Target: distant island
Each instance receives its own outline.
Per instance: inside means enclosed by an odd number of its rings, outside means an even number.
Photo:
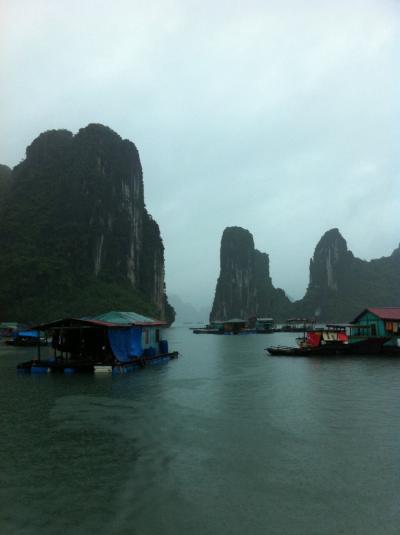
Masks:
[[[286,317],[291,309],[291,303],[283,290],[274,288],[269,272],[269,256],[255,249],[253,237],[249,231],[240,227],[227,227],[222,234],[220,253],[220,273],[217,283],[213,305],[210,317],[211,321],[235,318],[242,318],[246,319],[252,316],[263,316],[271,313],[279,317]]]
[[[112,309],[133,311],[173,322],[175,314],[165,294],[164,262],[164,248],[158,225],[145,208],[142,170],[138,150],[132,142],[123,139],[109,128],[100,124],[90,124],[75,135],[66,130],[53,130],[42,133],[26,150],[26,158],[12,170],[5,166],[0,167],[0,320],[35,322],[69,316],[93,315]]]
[[[106,310],[120,310],[133,311],[173,323],[176,313],[168,300],[165,289],[164,248],[158,225],[147,211],[144,200],[143,174],[138,151],[135,145],[102,124],[90,124],[75,135],[67,130],[52,130],[42,133],[27,147],[25,159],[13,169],[0,164],[0,321],[39,322],[70,316],[96,315]],[[316,318],[320,321],[348,321],[366,307],[396,306],[400,301],[400,246],[388,257],[366,261],[355,257],[337,228],[331,229],[322,236],[310,261],[310,276],[308,288],[302,299],[292,302],[283,289],[274,287],[269,270],[269,255],[255,248],[252,233],[234,225],[225,229],[222,236],[220,254],[220,271],[210,316],[210,321],[255,317],[272,317],[279,321],[292,317]],[[181,322],[205,320],[206,310],[198,310],[174,295]]]
[[[356,258],[347,247],[347,243],[337,228],[331,229],[323,235],[316,247],[313,257],[310,261],[310,280],[305,296],[296,302],[291,302],[283,290],[273,286],[269,271],[269,258],[267,254],[257,251],[254,247],[253,237],[248,230],[238,227],[227,227],[223,233],[221,241],[220,268],[210,320],[226,320],[232,318],[273,317],[277,320],[283,320],[289,317],[301,317],[316,318],[320,321],[350,321],[363,309],[369,306],[394,306],[400,302],[400,246],[388,257],[366,261]]]
[[[169,294],[169,301],[174,308],[176,314],[175,319],[175,325],[184,324],[203,324],[207,322],[210,312],[210,307],[196,307],[192,304],[183,300],[181,297],[175,294]]]

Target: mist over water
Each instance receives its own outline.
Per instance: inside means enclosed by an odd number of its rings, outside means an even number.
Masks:
[[[33,350],[0,348],[1,433],[0,437],[2,490],[0,528],[1,533],[44,534],[72,533],[123,534],[286,534],[397,534],[400,523],[398,468],[400,460],[399,360],[378,358],[272,358],[262,350],[269,344],[292,344],[295,335],[280,333],[265,335],[233,336],[193,335],[188,328],[170,328],[169,345],[183,354],[178,360],[125,376],[113,377],[48,375],[44,376],[17,375],[14,365],[29,358]]]

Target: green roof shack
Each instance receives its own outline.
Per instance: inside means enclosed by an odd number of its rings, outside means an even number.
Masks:
[[[360,325],[364,325],[369,329],[372,336],[386,336],[390,337],[390,341],[386,344],[400,346],[400,307],[370,307],[365,309],[351,322]]]
[[[168,342],[162,335],[162,329],[167,326],[166,322],[143,316],[134,312],[112,311],[93,317],[73,318],[67,318],[36,326],[38,330],[45,332],[50,336],[54,356],[41,359],[40,347],[38,343],[38,355],[36,359],[18,365],[18,370],[29,371],[33,373],[46,373],[50,371],[61,371],[68,373],[78,371],[124,373],[145,365],[168,360],[177,356],[177,352],[170,352],[168,348]]]

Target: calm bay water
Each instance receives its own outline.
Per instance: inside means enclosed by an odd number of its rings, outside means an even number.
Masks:
[[[291,344],[295,335],[281,334],[238,336],[193,335],[188,329],[175,327],[169,330],[169,346],[183,353],[179,360],[120,377],[46,375],[42,376],[18,375],[14,365],[29,358],[33,350],[0,347],[0,419],[1,534],[132,534],[145,535],[250,534],[316,535],[333,534],[400,534],[400,359],[380,358],[343,358],[321,359],[268,357],[262,349],[270,344]]]

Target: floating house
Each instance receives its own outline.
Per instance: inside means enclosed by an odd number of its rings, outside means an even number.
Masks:
[[[370,307],[363,310],[352,322],[357,324],[363,328],[368,329],[372,336],[390,337],[388,344],[391,345],[400,346],[400,307]]]
[[[261,333],[266,333],[273,332],[274,327],[275,323],[273,318],[256,318],[255,324],[256,332]]]
[[[226,320],[215,320],[211,322],[206,326],[201,328],[192,328],[193,333],[198,334],[237,334],[268,333],[273,332],[275,323],[273,318],[258,318],[254,316],[246,320],[237,318]]]
[[[12,337],[14,333],[18,331],[18,329],[24,328],[23,327],[23,325],[16,322],[0,322],[0,337]]]
[[[209,328],[219,330],[217,331],[223,332],[224,326],[224,321],[222,320],[213,320],[208,326]]]
[[[247,321],[242,319],[231,319],[229,320],[215,320],[206,326],[201,328],[196,328],[192,329],[194,334],[217,334],[221,335],[226,334],[247,334],[251,331],[247,327]]]
[[[53,355],[49,358],[43,359],[40,353],[40,345],[38,345],[38,354],[36,359],[18,365],[18,369],[38,373],[44,373],[50,371],[61,371],[67,373],[79,371],[124,373],[146,365],[166,361],[178,356],[178,352],[170,352],[163,328],[168,327],[166,322],[157,320],[132,312],[122,312],[113,311],[93,317],[75,318],[68,318],[37,326],[37,330],[45,332],[50,336]]]
[[[315,319],[303,318],[289,318],[284,325],[282,325],[281,331],[286,332],[301,332],[313,330],[315,325]]]
[[[40,331],[36,329],[25,329],[23,330],[15,330],[12,335],[11,339],[6,340],[6,345],[19,346],[36,346],[39,344],[43,345],[47,345],[47,339],[40,336]]]
[[[305,333],[303,337],[297,339],[298,347],[275,346],[266,348],[269,354],[279,356],[315,356],[360,355],[385,355],[400,356],[400,307],[365,308],[352,322],[345,324],[328,324],[324,327]]]
[[[235,318],[228,320],[224,321],[223,328],[223,333],[226,334],[238,334],[242,332],[246,329],[247,323],[247,321],[242,319]]]

